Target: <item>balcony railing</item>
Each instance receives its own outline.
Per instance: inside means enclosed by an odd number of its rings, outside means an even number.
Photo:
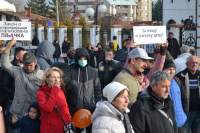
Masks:
[[[138,7],[139,6],[142,6],[144,4],[141,2],[137,2]]]
[[[137,9],[136,12],[139,13],[143,13],[143,10],[141,9]]]

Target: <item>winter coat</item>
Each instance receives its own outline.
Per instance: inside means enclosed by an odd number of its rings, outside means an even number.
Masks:
[[[174,79],[176,80],[178,84],[180,89],[181,89],[181,96],[183,109],[186,115],[188,115],[189,111],[190,97],[190,91],[189,80],[189,76],[187,68],[186,69],[182,71],[175,75]],[[200,71],[197,71],[198,77],[197,76],[199,88],[200,88]],[[199,102],[195,103],[198,104],[198,103]]]
[[[13,100],[14,96],[15,88],[14,79],[7,71],[3,70],[2,71],[3,78],[1,78],[0,87],[1,88],[0,91],[0,99],[1,99],[6,102],[9,100]],[[17,66],[20,67],[16,64],[18,63],[14,60],[10,63],[14,66]]]
[[[117,65],[118,61],[112,60],[109,62],[109,66],[110,66],[108,71],[109,71],[110,82],[112,82],[112,81],[115,77],[117,74]],[[103,90],[103,88],[108,84],[104,84],[104,71],[105,63],[107,62],[103,61],[99,64],[99,70],[98,68],[99,72],[99,76],[101,85],[101,90]]]
[[[119,59],[121,59],[123,55],[127,50],[126,46],[123,46],[122,49],[120,49],[117,53],[116,60],[119,61],[121,60]]]
[[[184,70],[185,68],[186,70],[187,65],[186,67],[187,58],[192,55],[188,53],[184,53],[180,55],[174,60],[175,68],[176,66],[175,70],[175,74],[179,73],[179,72]]]
[[[99,67],[99,63],[105,60],[105,51],[102,49],[101,51],[97,51],[96,55],[97,63],[97,69]]]
[[[97,72],[96,69],[88,65],[84,67],[80,67],[78,63],[78,59],[81,57],[86,57],[89,65],[90,61],[90,58],[88,53],[86,49],[84,48],[79,48],[76,50],[75,57],[75,66],[71,68],[71,76],[72,81],[78,88],[78,96],[77,109],[86,109],[91,110],[95,109],[95,106],[97,102],[101,100],[101,89],[99,77]]]
[[[168,40],[168,48],[167,49],[173,58],[176,59],[179,54],[180,56],[180,47],[176,38],[170,39],[169,37]]]
[[[134,133],[178,133],[177,126],[175,118],[174,109],[174,104],[170,97],[164,100],[165,106],[161,103],[155,98],[151,95],[150,94],[151,88],[149,87],[143,91],[138,97],[137,101],[132,105],[129,115],[130,121],[134,131],[136,132]],[[164,111],[169,117],[171,119],[172,123],[170,122],[168,118],[158,111],[158,109],[160,109]],[[172,124],[173,122],[173,126]]]
[[[32,40],[32,46],[38,46],[39,45],[39,41],[37,37],[34,37]]]
[[[40,112],[37,102],[33,102],[30,106],[28,110],[27,110],[29,113],[30,108],[33,107],[37,109],[38,110],[38,114],[36,118],[34,119],[32,119],[28,116],[24,116],[17,121],[17,122],[13,124],[14,123],[10,122],[10,127],[13,131],[13,129],[21,128],[21,132],[19,133],[40,133],[40,126],[41,122],[39,118],[40,118]]]
[[[97,51],[90,50],[87,48],[86,48],[90,56],[90,66],[94,68],[97,68],[97,58],[96,60]]]
[[[74,65],[75,67],[75,60],[73,59],[70,63],[70,67],[71,69]]]
[[[20,118],[22,118],[27,112],[29,106],[32,102],[36,101],[36,94],[39,89],[40,83],[41,85],[41,80],[43,76],[44,73],[41,69],[40,71],[40,67],[37,63],[34,71],[30,73],[26,71],[27,70],[23,67],[13,66],[9,61],[9,53],[4,53],[4,51],[2,55],[1,62],[2,68],[8,72],[15,80],[15,92],[13,102],[10,109],[11,114],[13,114]]]
[[[172,78],[170,89],[170,91],[169,95],[172,100],[174,103],[175,118],[177,123],[177,127],[182,127],[185,123],[187,119],[187,117],[184,111],[183,110],[182,102],[181,97],[181,92],[179,87],[176,81]]]
[[[54,44],[55,50],[54,55],[53,53],[53,58],[59,58],[61,53],[60,46],[59,44]]]
[[[95,112],[93,114],[91,119],[93,124],[92,131],[94,133],[126,133],[123,120],[124,120],[124,117],[121,112],[120,112],[111,104],[107,101],[102,101],[97,103]],[[127,109],[126,111],[128,114],[129,110],[129,109]],[[133,129],[132,132],[133,133],[134,133]]]
[[[36,96],[37,97],[37,101],[41,112],[41,121],[40,132],[43,133],[64,133],[64,124],[57,111],[54,107],[56,105],[59,110],[61,115],[67,125],[71,122],[71,118],[65,96],[63,90],[56,86],[52,87],[44,86],[40,86]],[[44,93],[45,91],[49,96],[49,97]]]
[[[124,67],[124,69],[115,77],[113,81],[115,81],[120,83],[128,87],[129,89],[129,94],[130,92],[129,99],[129,107],[131,107],[131,106],[136,100],[136,98],[139,91],[140,93],[141,89],[137,79],[134,77],[132,72],[126,67]]]
[[[67,42],[65,43],[65,42],[63,42],[64,44],[62,44],[62,53],[67,53],[70,50],[71,44],[70,42]],[[67,43],[67,44],[66,44]]]
[[[42,41],[39,46],[38,49],[38,56],[36,57],[37,61],[37,62],[39,65],[41,70],[45,70],[50,67],[51,63],[50,59],[51,59],[55,51],[55,48],[53,44],[48,41]]]

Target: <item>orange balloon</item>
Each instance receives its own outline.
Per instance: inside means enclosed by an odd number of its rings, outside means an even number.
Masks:
[[[81,109],[77,111],[73,116],[72,120],[75,126],[75,127],[82,128],[88,127],[91,123],[91,120],[92,114],[89,110],[85,109]]]

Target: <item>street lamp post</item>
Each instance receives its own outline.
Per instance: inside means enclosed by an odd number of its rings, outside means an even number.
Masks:
[[[101,2],[97,4],[96,8],[96,12],[94,14],[94,9],[92,8],[87,8],[86,11],[86,15],[89,19],[92,18],[93,14],[94,16],[95,30],[95,37],[94,35],[95,38],[97,37],[97,32],[98,18],[98,12],[101,13],[105,13],[106,11],[106,6],[102,4],[104,3],[102,2]],[[96,39],[95,40],[95,45],[97,45],[97,39]]]

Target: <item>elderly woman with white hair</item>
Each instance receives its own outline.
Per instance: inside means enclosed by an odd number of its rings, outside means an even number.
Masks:
[[[128,107],[129,99],[129,91],[127,87],[120,83],[116,82],[112,82],[106,86],[103,90],[103,95],[109,100],[107,101],[101,101],[97,103],[95,112],[94,112],[92,117],[91,119],[93,124],[92,131],[94,133],[134,133],[134,132],[131,126],[129,118],[127,114],[129,111]]]

